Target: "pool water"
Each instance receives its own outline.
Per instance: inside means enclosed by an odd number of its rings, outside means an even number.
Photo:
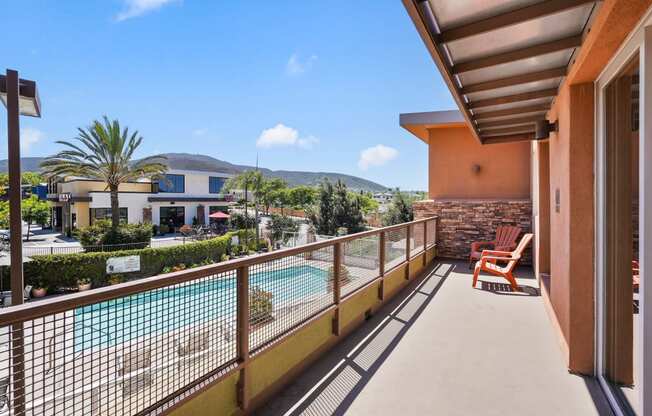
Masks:
[[[196,324],[217,319],[226,318],[232,321],[236,313],[236,279],[235,276],[201,280],[200,282],[154,290],[76,309],[74,313],[74,335],[75,351],[81,351],[89,348],[108,347],[147,335],[155,335],[175,330],[191,324]],[[280,303],[290,303],[309,298],[327,290],[327,272],[317,268],[303,265],[249,274],[249,288],[258,287],[272,293],[272,301],[275,307]]]

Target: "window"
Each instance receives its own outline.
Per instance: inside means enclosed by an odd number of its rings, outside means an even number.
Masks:
[[[214,194],[219,194],[221,191],[223,187],[225,182],[225,178],[217,177],[211,177],[213,176],[209,177],[209,193]]]
[[[185,207],[160,207],[160,225],[165,225],[176,228],[183,226],[185,222]]]
[[[185,193],[185,176],[176,174],[166,174],[163,179],[159,180],[159,192],[170,193]]]
[[[111,208],[90,208],[90,221],[91,225],[97,220],[102,220],[106,219],[111,220],[112,212]],[[128,222],[128,208],[124,207],[125,208],[119,208],[119,216],[121,222]]]

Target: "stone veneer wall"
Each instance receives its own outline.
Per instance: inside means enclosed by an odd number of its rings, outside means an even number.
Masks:
[[[521,227],[524,232],[532,232],[532,202],[528,200],[426,200],[414,202],[415,219],[433,216],[439,216],[437,227],[437,255],[442,257],[467,260],[470,252],[470,244],[475,241],[490,241],[494,239],[496,228],[500,225],[516,225]],[[522,264],[532,264],[532,249],[531,245],[526,251]]]

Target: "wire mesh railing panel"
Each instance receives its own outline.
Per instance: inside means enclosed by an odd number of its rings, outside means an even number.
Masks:
[[[344,296],[378,277],[380,273],[379,264],[379,246],[380,242],[379,235],[374,235],[347,241],[343,243],[342,264],[340,270],[340,279],[341,295]]]
[[[431,219],[426,222],[426,230],[427,234],[426,243],[426,247],[430,247],[434,245],[436,242],[436,219]]]
[[[1,331],[0,389],[5,381],[7,408],[24,397],[25,410],[13,408],[11,415],[132,415],[170,398],[196,380],[236,361],[236,309],[237,303],[236,274],[232,271],[89,305],[24,322],[22,332],[18,326],[3,327]],[[11,366],[23,362],[25,389],[22,396],[13,381],[5,379],[12,371]],[[23,352],[18,349],[14,345],[23,345]]]
[[[252,351],[279,337],[294,327],[311,318],[327,307],[333,304],[333,290],[332,286],[334,246],[329,246],[324,248],[281,258],[249,266],[249,344]]]
[[[392,230],[386,232],[385,243],[385,272],[397,266],[404,261],[406,258],[407,226],[403,228]]]
[[[419,254],[423,251],[424,247],[424,223],[418,223],[411,226],[410,243],[410,256],[412,257]]]

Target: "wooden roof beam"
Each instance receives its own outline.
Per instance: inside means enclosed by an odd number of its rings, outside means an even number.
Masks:
[[[454,65],[451,69],[452,74],[456,74],[516,61],[551,53],[581,46],[582,40],[582,34],[524,48],[494,55],[476,59]]]
[[[552,88],[548,89],[528,92],[493,98],[475,101],[468,103],[468,108],[473,109],[490,106],[506,104],[548,97],[554,97],[557,93],[557,88]]]
[[[506,143],[526,141],[530,141],[535,140],[534,133],[523,133],[521,134],[514,134],[501,136],[489,137],[482,139],[483,144],[487,145],[494,144]]]
[[[520,117],[515,118],[492,121],[481,122],[477,122],[478,128],[483,129],[495,127],[501,127],[513,125],[526,124],[533,124],[544,119],[545,118],[543,114],[539,115]]]
[[[500,110],[490,111],[474,114],[475,121],[489,118],[506,116],[527,113],[548,111],[550,108],[550,103],[546,103],[542,104],[538,104],[526,106]]]
[[[508,12],[466,24],[443,31],[438,37],[438,41],[445,43],[457,40],[495,30],[554,14],[578,7],[586,3],[594,2],[596,0],[548,0]]]
[[[464,86],[461,90],[461,94],[467,94],[482,91],[495,89],[533,82],[550,79],[562,77],[566,75],[567,69],[566,67],[561,67],[552,69],[514,76],[477,83]]]

